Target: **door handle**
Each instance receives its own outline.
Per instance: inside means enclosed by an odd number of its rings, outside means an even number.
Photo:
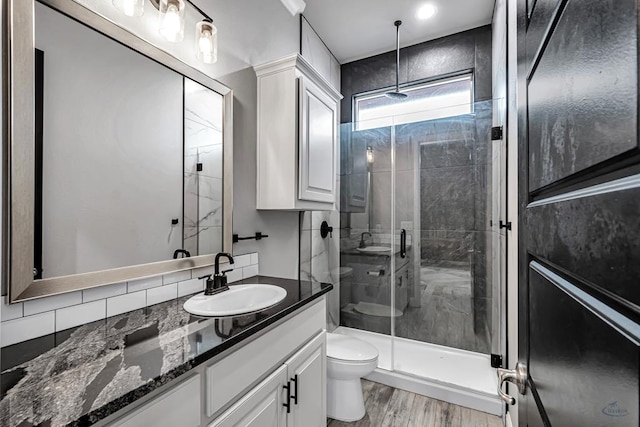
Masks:
[[[516,402],[515,398],[503,392],[502,387],[505,382],[510,382],[518,386],[518,391],[521,395],[525,395],[528,376],[526,365],[517,362],[515,370],[511,370],[500,368],[497,369],[497,373],[499,380],[498,389],[498,393],[501,399],[506,403],[513,406]]]
[[[288,415],[291,411],[291,393],[290,395],[291,386],[289,380],[286,385],[283,386],[283,388],[286,392],[286,403],[283,403],[283,405],[287,410]]]
[[[406,258],[406,240],[407,234],[406,229],[402,229],[401,231],[400,238],[400,254],[401,258]]]

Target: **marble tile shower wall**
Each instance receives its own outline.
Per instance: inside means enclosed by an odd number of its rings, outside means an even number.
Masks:
[[[10,305],[6,303],[6,296],[1,310],[1,346],[3,347],[81,325],[202,291],[204,287],[204,280],[197,279],[203,275],[212,273],[212,267],[209,266],[147,278],[58,295]],[[259,260],[257,252],[235,257],[234,270],[228,273],[229,283],[258,275]]]
[[[303,212],[300,241],[300,279],[333,284],[334,288],[327,296],[327,330],[332,331],[340,325],[340,249],[339,226],[339,210],[317,212]],[[320,227],[324,220],[336,230],[329,236],[323,239],[320,233]]]
[[[223,173],[222,99],[220,95],[187,79],[186,82],[184,137],[185,141],[184,212],[184,248],[190,251],[192,255],[214,253],[220,250],[222,239],[222,205]]]

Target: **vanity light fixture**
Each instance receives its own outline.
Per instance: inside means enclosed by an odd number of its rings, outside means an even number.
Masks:
[[[131,17],[138,17],[144,15],[144,6],[145,0],[113,0],[113,5],[124,14]]]
[[[197,58],[205,64],[212,64],[216,62],[218,49],[217,42],[217,28],[215,27],[210,19],[206,18],[196,25],[196,34],[195,38],[196,42],[196,46],[195,46]]]
[[[213,24],[212,19],[190,0],[149,0],[152,5],[158,10],[159,26],[159,33],[168,41],[174,43],[181,42],[184,38],[185,16],[187,4],[197,11],[204,19],[196,24],[195,45],[196,57],[202,62],[206,64],[214,64],[217,60],[218,47],[217,42],[217,29]],[[123,13],[128,16],[137,17],[142,16],[144,12],[144,4],[146,0],[112,0],[114,6]]]
[[[182,0],[160,0],[159,5],[159,17],[160,33],[168,42],[179,42],[183,40],[184,36],[184,28],[185,2]]]

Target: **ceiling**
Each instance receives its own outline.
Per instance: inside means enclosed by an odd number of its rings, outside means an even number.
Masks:
[[[395,32],[394,21],[398,19],[403,21],[400,32],[401,46],[408,46],[491,23],[495,0],[307,0],[304,15],[336,57],[340,63],[346,63],[395,49]],[[419,20],[416,16],[418,8],[428,3],[435,5],[438,10],[434,16],[425,20]]]

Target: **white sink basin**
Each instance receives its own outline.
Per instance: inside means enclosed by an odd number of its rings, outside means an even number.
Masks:
[[[207,296],[202,293],[196,295],[187,300],[183,306],[186,311],[192,314],[200,316],[215,317],[227,316],[243,314],[260,311],[276,304],[283,300],[287,294],[286,290],[278,286],[263,284],[230,285],[229,290],[215,295]]]
[[[380,246],[368,246],[370,247],[360,248],[356,249],[361,252],[376,253],[386,253],[391,252],[391,248],[390,247]]]

